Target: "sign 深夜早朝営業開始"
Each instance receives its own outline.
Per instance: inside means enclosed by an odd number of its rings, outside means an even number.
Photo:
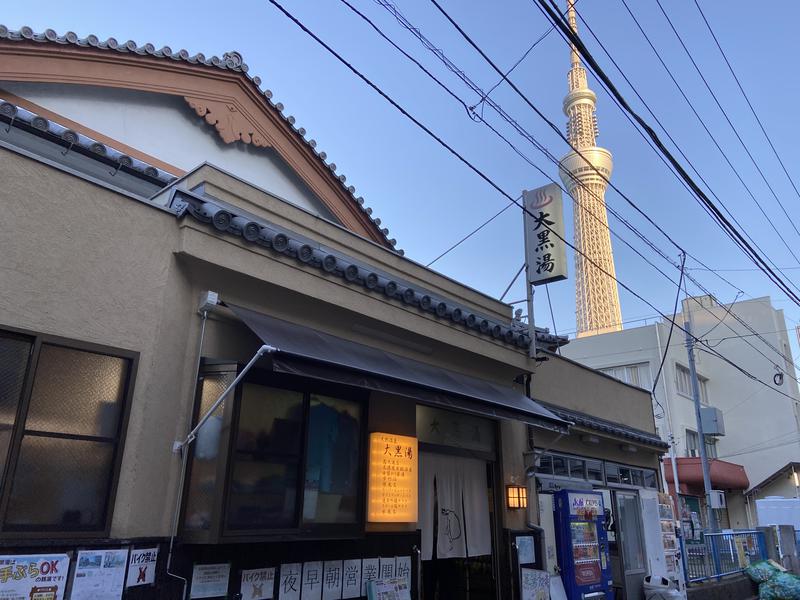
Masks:
[[[418,509],[418,438],[387,433],[370,433],[369,449],[367,517],[368,522],[386,522],[409,523],[417,521]]]
[[[552,184],[522,193],[525,210],[524,218],[525,246],[528,284],[539,285],[567,279],[567,265],[565,233],[564,228],[562,191],[558,185]]]

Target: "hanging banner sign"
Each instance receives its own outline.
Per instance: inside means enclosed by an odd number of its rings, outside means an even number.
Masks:
[[[539,285],[562,280],[567,278],[567,263],[563,211],[562,189],[557,185],[552,184],[529,191],[523,191],[523,202],[526,209],[524,221],[526,262],[529,284]]]
[[[67,554],[48,554],[46,555],[12,555],[0,556],[0,597],[4,600],[63,600],[69,571],[70,559]]]
[[[418,514],[418,438],[386,433],[370,433],[370,441],[368,479],[368,510],[367,521],[372,522],[387,522],[416,523]]]

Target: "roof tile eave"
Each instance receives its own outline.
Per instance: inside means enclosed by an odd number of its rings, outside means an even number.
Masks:
[[[271,108],[275,110],[291,131],[301,140],[303,145],[319,160],[351,203],[359,221],[374,232],[377,241],[383,242],[387,247],[402,255],[403,251],[396,248],[396,240],[390,238],[388,230],[380,225],[380,220],[372,216],[372,209],[366,206],[360,196],[357,197],[355,187],[346,183],[346,176],[336,173],[337,169],[335,163],[327,161],[326,153],[318,150],[316,141],[306,137],[306,129],[298,125],[294,116],[285,114],[285,108],[282,103],[273,101],[273,94],[271,90],[261,88],[262,82],[260,77],[250,75],[248,66],[239,52],[233,51],[224,53],[222,58],[215,55],[207,58],[202,52],[193,55],[183,48],[175,52],[168,46],[157,48],[152,42],[141,45],[132,40],[121,43],[113,37],[103,40],[92,34],[83,39],[71,31],[62,36],[49,27],[42,33],[36,33],[30,26],[24,26],[17,30],[13,30],[0,23],[0,41],[44,43],[49,43],[96,49],[184,62],[241,74],[255,89]]]

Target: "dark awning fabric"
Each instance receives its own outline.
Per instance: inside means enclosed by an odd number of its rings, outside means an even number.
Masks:
[[[465,411],[476,414],[523,421],[529,424],[550,429],[566,430],[569,423],[521,393],[485,380],[461,374],[354,342],[244,308],[225,303],[263,342],[278,349],[272,356],[273,370],[416,398],[422,402]]]

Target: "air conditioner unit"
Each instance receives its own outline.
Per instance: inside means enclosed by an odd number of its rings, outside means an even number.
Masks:
[[[711,490],[710,495],[711,507],[717,509],[726,508],[726,501],[725,492],[720,490]]]

